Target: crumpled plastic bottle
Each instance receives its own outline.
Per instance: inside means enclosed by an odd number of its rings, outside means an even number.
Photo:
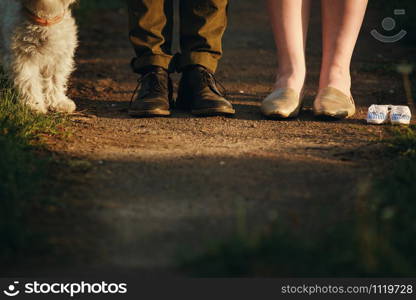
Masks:
[[[411,120],[411,111],[409,107],[407,106],[392,106],[390,110],[390,118],[391,124],[396,125],[409,125]]]
[[[411,121],[411,111],[408,106],[398,105],[400,106],[392,105],[374,105],[369,106],[367,117],[367,123],[372,124],[385,124],[389,122],[394,125],[409,125]]]
[[[389,112],[391,106],[389,105],[374,105],[376,104],[369,106],[367,117],[367,123],[372,124],[384,124],[388,122]]]

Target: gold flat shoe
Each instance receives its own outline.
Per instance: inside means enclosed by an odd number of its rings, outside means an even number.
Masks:
[[[290,88],[280,88],[271,93],[269,96],[264,99],[261,105],[261,111],[263,115],[269,118],[287,118],[296,117],[299,113],[301,109],[302,105],[302,96],[300,95],[294,90]]]
[[[331,87],[326,88],[321,90],[316,97],[313,105],[313,109],[315,116],[325,117],[329,117],[339,119],[348,118],[354,115],[356,111],[354,99],[352,97],[345,94],[339,90],[335,88]]]

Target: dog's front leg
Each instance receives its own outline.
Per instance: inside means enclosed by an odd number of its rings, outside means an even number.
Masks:
[[[54,67],[54,69],[50,69],[51,73],[47,72],[43,73],[44,87],[44,92],[50,110],[65,113],[73,113],[76,109],[76,105],[73,100],[69,99],[66,95],[67,89],[67,81],[72,68],[70,65],[61,64]]]
[[[29,60],[25,61],[21,59],[13,59],[10,65],[11,73],[11,78],[13,83],[19,94],[20,101],[28,106],[33,110],[40,113],[47,113],[48,109],[45,103],[42,88],[42,82],[40,76],[39,67],[34,63]]]

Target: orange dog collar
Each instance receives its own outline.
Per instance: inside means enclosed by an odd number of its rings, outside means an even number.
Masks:
[[[48,19],[42,18],[36,15],[30,10],[28,8],[24,8],[23,11],[27,18],[32,22],[37,25],[45,27],[56,25],[62,21],[65,15],[65,13],[62,14],[64,15],[53,17],[55,18]]]

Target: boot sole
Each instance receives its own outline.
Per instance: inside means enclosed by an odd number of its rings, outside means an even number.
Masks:
[[[168,110],[156,109],[152,109],[154,110],[129,110],[128,112],[129,116],[134,117],[164,117],[172,115],[170,114],[172,113]]]
[[[191,110],[191,112],[193,115],[200,116],[231,116],[235,114],[235,110],[230,108],[209,108],[205,109]]]

